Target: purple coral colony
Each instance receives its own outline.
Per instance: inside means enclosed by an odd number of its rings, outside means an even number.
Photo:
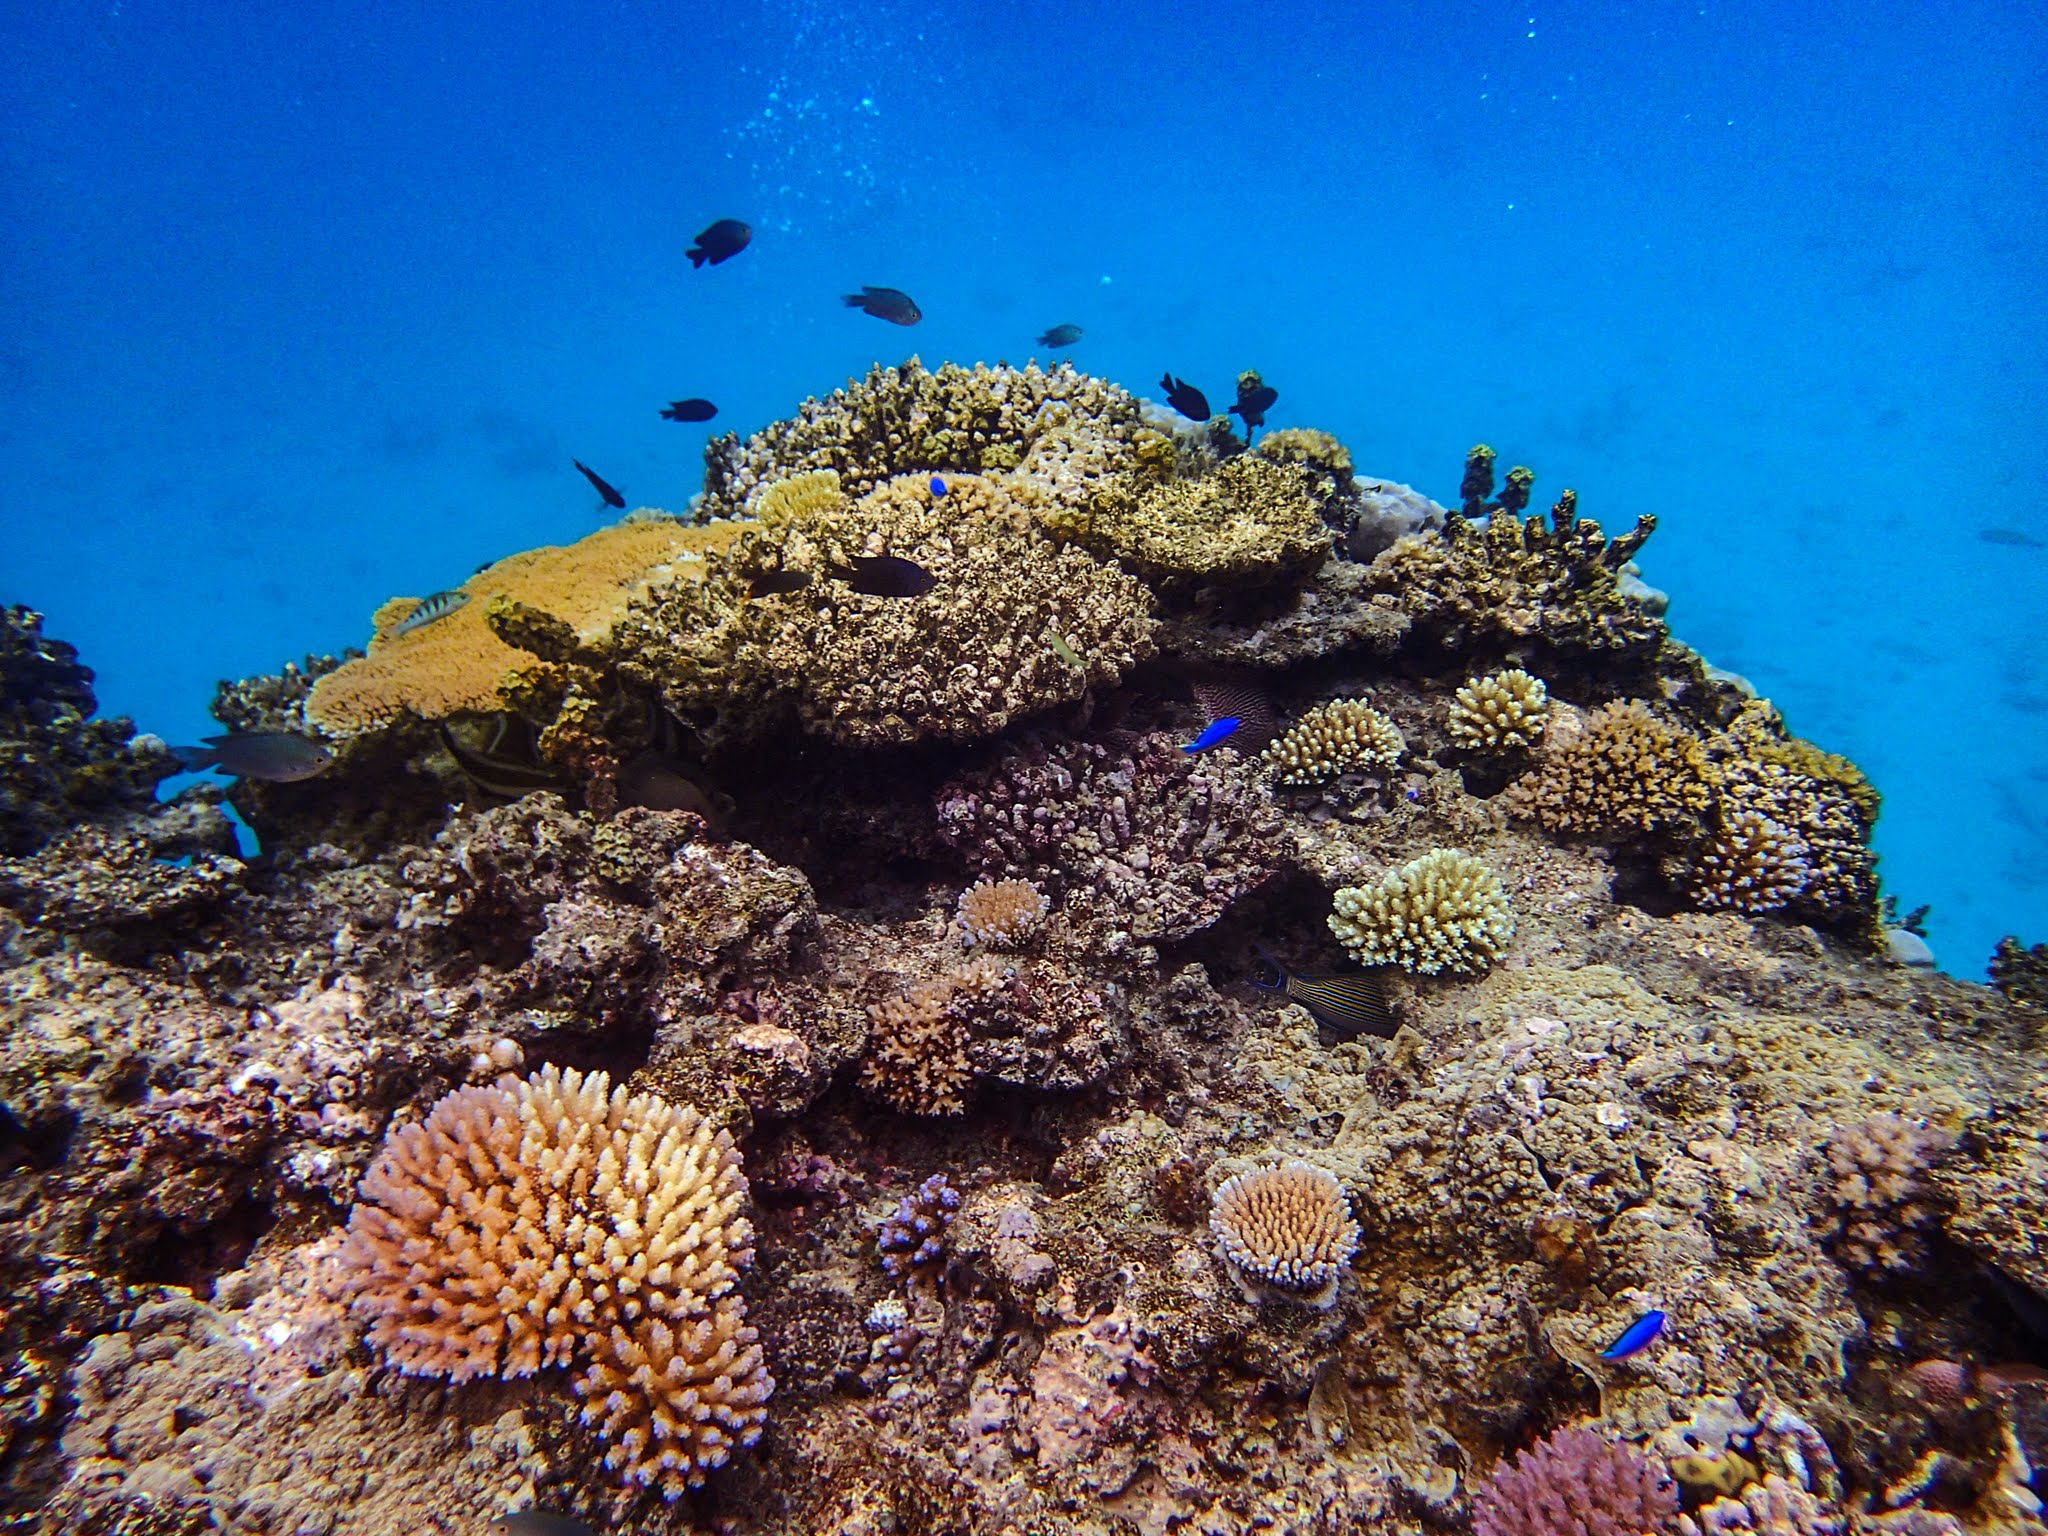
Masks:
[[[1648,517],[1614,535],[1472,449],[1456,506],[1360,473],[1320,432],[1264,429],[1252,446],[1227,416],[1193,421],[1069,367],[884,367],[746,439],[710,447],[704,493],[680,516],[643,510],[572,545],[513,556],[456,590],[392,600],[364,651],[221,687],[206,753],[237,778],[157,801],[160,782],[199,758],[95,715],[91,677],[16,608],[0,633],[7,1530],[477,1532],[1476,1532],[1479,1536],[2038,1531],[2048,1462],[2048,952],[2003,948],[1995,987],[1909,964],[1916,945],[1879,896],[1869,839],[1878,796],[1851,765],[1672,637],[1634,562]],[[1244,433],[1278,398],[1240,380]]]

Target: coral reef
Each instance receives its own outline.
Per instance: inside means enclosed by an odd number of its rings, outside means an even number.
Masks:
[[[1453,744],[1471,751],[1498,752],[1531,747],[1542,738],[1549,708],[1548,690],[1542,680],[1519,668],[1509,668],[1471,680],[1455,692],[1445,727]]]
[[[1663,1466],[1630,1445],[1612,1441],[1584,1428],[1563,1428],[1496,1469],[1474,1494],[1474,1536],[1655,1536],[1675,1530],[1679,1512],[1677,1489]]]
[[[892,1215],[883,1222],[875,1240],[884,1272],[910,1289],[935,1286],[945,1251],[945,1237],[961,1199],[944,1174],[933,1174],[900,1201]]]
[[[1309,573],[1329,555],[1333,544],[1303,468],[1248,454],[1228,460],[1206,477],[1154,483],[1136,475],[1112,486],[1092,501],[1085,518],[1056,518],[1050,523],[1151,581],[1170,589],[1224,582],[1241,587],[1277,583]]]
[[[1826,1163],[1835,1181],[1831,1196],[1841,1222],[1836,1244],[1845,1260],[1866,1270],[1904,1270],[1924,1262],[1927,1236],[1940,1216],[1925,1178],[1929,1167],[1952,1145],[1953,1137],[1886,1112],[1837,1130],[1825,1146]]]
[[[1363,966],[1395,964],[1416,973],[1479,972],[1502,957],[1515,927],[1499,877],[1481,862],[1459,851],[1438,849],[1387,873],[1376,885],[1338,889],[1328,927]]]
[[[966,1027],[953,1006],[962,986],[961,977],[948,976],[920,982],[903,996],[886,998],[870,1005],[872,1031],[860,1078],[862,1087],[874,1098],[903,1113],[928,1116],[959,1115],[966,1111],[975,1080]]]
[[[1990,983],[2010,1000],[2048,1011],[2048,944],[2022,945],[2016,937],[2008,935],[1999,940],[1989,966]]]
[[[1351,1217],[1341,1185],[1329,1172],[1298,1160],[1236,1174],[1216,1189],[1209,1223],[1221,1259],[1250,1300],[1279,1296],[1324,1309],[1335,1304],[1339,1282],[1358,1246],[1359,1227]]]
[[[608,1444],[605,1463],[673,1498],[758,1436],[773,1383],[734,1287],[752,1257],[753,1228],[743,1211],[747,1191],[732,1138],[689,1108],[611,1088],[607,1076],[548,1067],[529,1079],[459,1090],[438,1102],[422,1124],[396,1128],[364,1179],[340,1262],[351,1309],[366,1322],[369,1342],[404,1373],[462,1381],[485,1375],[520,1377],[549,1366],[586,1365],[575,1387]]]
[[[1273,768],[1278,783],[1308,786],[1352,772],[1394,769],[1407,746],[1395,723],[1361,699],[1336,699],[1308,711],[1264,750],[1263,760]]]
[[[1715,775],[1703,745],[1692,732],[1658,717],[1644,702],[1634,700],[1606,704],[1563,732],[1552,726],[1536,768],[1510,788],[1505,801],[1513,814],[1533,818],[1548,830],[1588,836],[1646,834],[1694,827],[1713,802]]]

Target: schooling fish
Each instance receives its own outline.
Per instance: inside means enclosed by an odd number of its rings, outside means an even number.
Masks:
[[[898,289],[864,285],[860,293],[841,296],[846,307],[858,308],[868,315],[902,326],[915,325],[921,318],[921,310],[910,296]]]
[[[1599,1352],[1601,1358],[1611,1360],[1627,1358],[1645,1348],[1661,1334],[1667,1322],[1666,1313],[1652,1308],[1628,1327],[1611,1345]]]
[[[1068,322],[1051,327],[1037,338],[1037,344],[1054,349],[1070,346],[1077,342],[1084,334],[1082,327]]]
[[[1184,746],[1182,750],[1188,754],[1198,753],[1216,746],[1233,736],[1243,723],[1240,718],[1232,716],[1214,720],[1200,733],[1194,741]]]
[[[625,499],[620,492],[579,460],[572,460],[573,464],[586,478],[599,494],[607,506],[621,509],[625,508]]]
[[[751,227],[742,221],[727,218],[716,221],[697,236],[695,242],[686,252],[694,269],[700,268],[707,262],[717,265],[737,254],[749,244],[752,236]]]
[[[1236,402],[1228,408],[1230,412],[1239,415],[1248,429],[1265,425],[1265,414],[1277,401],[1279,391],[1265,385],[1256,371],[1248,371],[1238,378]]]
[[[691,398],[672,402],[660,412],[662,418],[681,423],[691,423],[707,421],[717,416],[717,408],[713,402],[700,398]]]
[[[237,777],[273,782],[298,782],[323,772],[334,761],[331,749],[318,739],[287,731],[249,731],[202,738],[204,746],[171,748],[186,771],[197,772],[213,769]]]
[[[469,594],[458,590],[435,592],[423,600],[389,632],[391,637],[409,634],[451,614],[469,601]]]
[[[512,1536],[597,1536],[596,1529],[585,1521],[532,1506],[498,1517],[493,1523]]]
[[[1208,401],[1202,392],[1169,372],[1163,377],[1160,387],[1164,390],[1167,403],[1183,416],[1196,421],[1207,421],[1211,414]]]
[[[808,586],[812,579],[808,572],[794,570],[778,569],[757,571],[749,574],[749,597],[756,598],[793,593]]]
[[[1370,971],[1316,976],[1295,973],[1262,948],[1255,947],[1255,953],[1277,975],[1273,981],[1252,977],[1252,984],[1262,990],[1283,992],[1288,998],[1304,1007],[1317,1021],[1321,1029],[1336,1038],[1333,1044],[1362,1034],[1391,1039],[1399,1026],[1381,976]]]
[[[828,570],[835,579],[845,582],[856,592],[877,597],[912,598],[924,595],[937,585],[937,578],[916,563],[900,556],[856,556],[845,566],[833,567]]]

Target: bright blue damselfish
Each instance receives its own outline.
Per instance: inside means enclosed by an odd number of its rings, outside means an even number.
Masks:
[[[1600,1352],[1600,1358],[1612,1360],[1625,1358],[1643,1349],[1661,1334],[1667,1321],[1666,1313],[1653,1309],[1648,1311],[1619,1336],[1610,1346]]]
[[[1241,717],[1232,716],[1218,719],[1205,728],[1195,740],[1182,749],[1187,753],[1196,753],[1218,745],[1238,730],[1242,724]]]
[[[944,497],[947,493],[947,486],[944,480],[938,476],[932,476],[929,483],[930,492],[935,497]]]

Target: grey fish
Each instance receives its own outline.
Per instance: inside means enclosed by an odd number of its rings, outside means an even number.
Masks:
[[[921,310],[909,295],[897,289],[864,285],[860,293],[843,295],[842,300],[847,307],[860,308],[865,314],[903,326],[915,325],[921,318]]]
[[[585,1521],[534,1506],[497,1517],[493,1524],[513,1536],[597,1536],[595,1528]]]
[[[1073,345],[1084,335],[1083,328],[1072,323],[1064,323],[1051,327],[1036,339],[1039,345],[1055,349]]]
[[[334,761],[331,749],[316,738],[288,731],[250,731],[202,738],[204,746],[171,748],[173,753],[188,772],[215,770],[237,777],[273,782],[297,782],[322,773]]]
[[[699,815],[715,832],[723,827],[723,815],[704,789],[685,774],[675,762],[659,751],[650,750],[638,754],[619,768],[616,781],[621,804],[657,811],[682,811]]]
[[[432,594],[423,600],[390,631],[390,636],[395,637],[411,633],[451,614],[470,600],[468,593],[458,590],[446,590]]]

